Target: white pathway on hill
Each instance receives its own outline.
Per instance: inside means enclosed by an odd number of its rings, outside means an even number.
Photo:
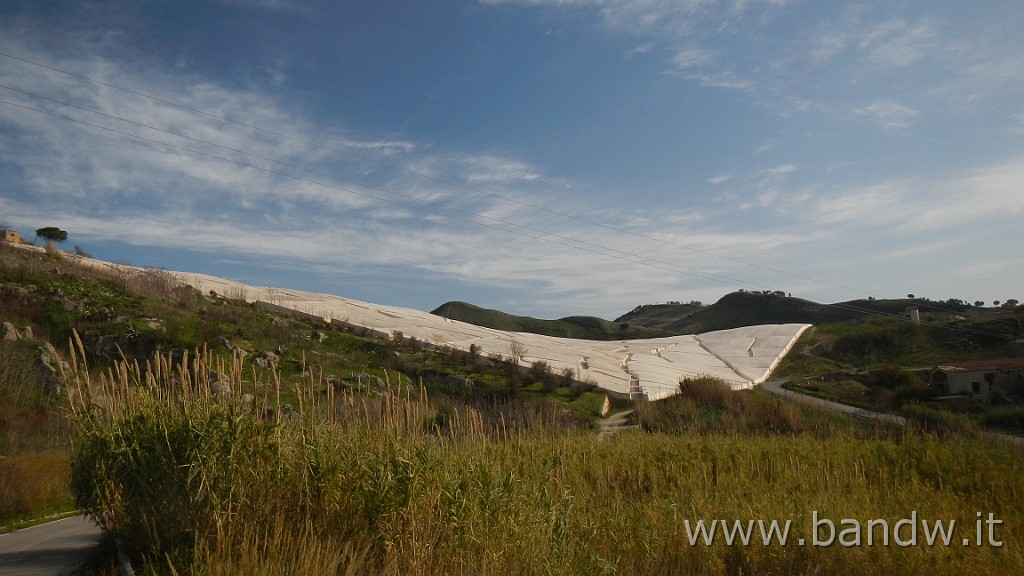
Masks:
[[[749,388],[767,381],[776,366],[810,324],[784,324],[758,325],[712,332],[655,339],[604,341],[573,339],[491,329],[448,319],[417,310],[367,303],[338,296],[287,289],[252,286],[209,275],[183,272],[165,272],[205,293],[212,291],[220,295],[320,318],[327,322],[359,327],[383,337],[413,338],[432,345],[468,350],[472,344],[482,356],[499,355],[508,360],[514,351],[520,354],[516,361],[526,367],[537,361],[545,361],[556,373],[571,368],[580,380],[592,382],[612,395],[633,398],[662,399],[677,393],[680,380],[687,377],[706,376],[720,378],[735,389]],[[124,275],[147,271],[139,268],[66,254],[82,264],[111,270]]]
[[[322,318],[326,321],[364,328],[385,337],[403,336],[434,345],[466,350],[473,344],[482,355],[497,354],[509,359],[513,351],[520,351],[519,363],[527,367],[536,361],[545,361],[556,372],[570,367],[584,381],[593,381],[599,387],[616,396],[657,400],[676,394],[681,378],[705,375],[721,378],[736,389],[748,388],[766,381],[773,370],[809,325],[803,324],[759,325],[701,334],[642,340],[602,341],[572,339],[490,329],[444,318],[417,310],[373,304],[331,295],[276,288],[255,287],[207,275],[173,272],[176,277],[205,293],[210,291],[229,296]]]

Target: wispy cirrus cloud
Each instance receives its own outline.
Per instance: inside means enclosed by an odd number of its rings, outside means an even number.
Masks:
[[[676,52],[669,61],[672,67],[676,69],[683,70],[699,67],[707,66],[713,62],[714,57],[711,51],[697,47],[687,47]]]
[[[887,130],[907,128],[913,125],[921,115],[919,111],[893,101],[884,100],[873,102],[864,106],[854,108],[853,112],[858,115],[872,119]]]

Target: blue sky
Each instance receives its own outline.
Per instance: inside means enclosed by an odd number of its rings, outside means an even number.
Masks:
[[[54,2],[24,0],[0,4],[0,222],[26,233],[51,224],[69,231],[69,243],[107,260],[218,275],[253,284],[292,287],[427,311],[452,299],[543,318],[588,313],[612,319],[639,304],[673,300],[710,302],[735,289],[780,290],[821,302],[907,295],[987,301],[1024,298],[1024,11],[1018,0],[976,2],[861,2],[793,0],[522,0],[345,2],[281,0]]]

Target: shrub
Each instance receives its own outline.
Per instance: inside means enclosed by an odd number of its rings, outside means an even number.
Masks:
[[[674,433],[698,432],[706,434],[726,432],[747,434],[757,432],[780,433],[795,433],[806,429],[799,407],[776,398],[760,394],[750,390],[736,391],[719,379],[708,377],[685,379],[680,385],[680,395],[653,403],[642,403],[638,408],[642,424],[647,430]]]
[[[993,408],[981,416],[979,423],[984,426],[1014,431],[1019,431],[1024,430],[1024,406],[1005,406],[1003,407]]]
[[[908,427],[941,436],[963,436],[972,437],[977,435],[977,431],[970,419],[963,415],[933,408],[917,403],[909,403],[900,408],[900,414],[906,419]]]

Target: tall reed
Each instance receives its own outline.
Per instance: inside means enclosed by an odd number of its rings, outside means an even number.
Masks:
[[[156,573],[253,574],[722,574],[772,573],[949,574],[1024,574],[1024,559],[1018,543],[1024,534],[1024,456],[1019,448],[969,438],[946,439],[913,433],[897,439],[871,438],[836,431],[828,436],[807,433],[769,434],[707,432],[678,435],[627,431],[598,442],[595,433],[554,427],[557,414],[542,413],[524,424],[500,412],[431,400],[422,389],[393,385],[376,398],[334,390],[310,374],[306,383],[289,393],[274,375],[252,404],[237,401],[238,393],[257,379],[239,363],[200,351],[185,357],[157,356],[144,365],[121,363],[92,379],[76,357],[68,381],[76,383],[71,408],[77,428],[73,466],[74,490],[79,503],[136,551],[145,569]],[[815,513],[834,519],[902,519],[913,511],[925,519],[955,520],[971,538],[977,511],[991,512],[1003,522],[998,535],[1006,546],[833,547],[690,544],[683,525],[686,520],[792,520],[794,538],[810,538],[810,518]],[[211,393],[212,369],[236,394]],[[288,412],[281,396],[295,397],[296,408]]]

